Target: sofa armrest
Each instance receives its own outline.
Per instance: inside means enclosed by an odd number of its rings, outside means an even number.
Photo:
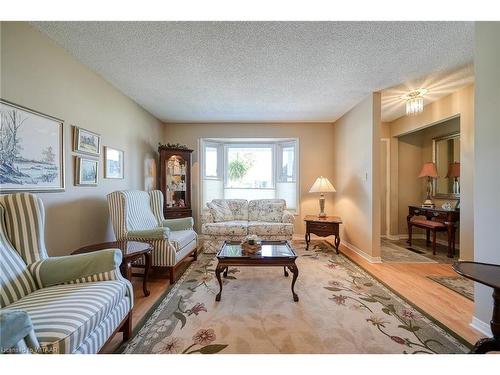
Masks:
[[[102,273],[119,271],[119,267],[122,261],[122,252],[118,249],[107,249],[90,253],[58,257],[50,257],[36,262],[29,265],[29,270],[32,273],[40,288],[66,283]]]
[[[170,233],[170,229],[167,227],[158,227],[148,230],[144,230],[128,231],[126,235],[127,239],[140,240],[156,240],[167,239]]]
[[[187,218],[170,219],[164,220],[161,225],[167,228],[171,231],[176,231],[187,230],[192,229],[194,225],[194,221],[192,217],[185,217]]]
[[[290,211],[284,210],[283,213],[282,219],[282,223],[294,223],[295,219],[295,217]]]
[[[212,223],[214,222],[214,219],[212,214],[211,213],[210,209],[206,208],[203,208],[201,212],[201,224]]]

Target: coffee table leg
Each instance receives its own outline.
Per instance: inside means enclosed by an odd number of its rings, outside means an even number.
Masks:
[[[225,267],[223,275],[224,278],[227,278],[228,274],[228,267]]]
[[[305,235],[306,246],[306,250],[308,250],[309,249],[310,235],[311,234],[307,233]]]
[[[148,252],[144,254],[145,260],[145,265],[143,279],[143,292],[146,297],[150,295],[150,291],[147,289],[147,285],[149,273],[151,265],[151,252]]]
[[[220,289],[218,294],[216,296],[216,301],[220,301],[221,299],[222,288],[222,284],[221,273],[224,271],[225,267],[218,265],[217,266],[215,272],[217,279],[218,280]]]
[[[131,282],[132,280],[132,266],[130,261],[123,260],[121,267],[122,274],[125,278]]]
[[[289,276],[286,266],[283,267],[284,271],[284,276],[287,277]]]
[[[291,287],[293,298],[294,301],[297,302],[299,301],[299,297],[298,296],[295,292],[294,288],[296,281],[298,277],[299,272],[297,266],[294,264],[288,267],[293,274],[293,277]]]

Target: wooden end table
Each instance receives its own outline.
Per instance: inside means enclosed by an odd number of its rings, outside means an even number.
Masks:
[[[493,334],[493,338],[485,338],[478,341],[471,351],[471,353],[480,354],[486,353],[492,351],[500,351],[500,265],[474,262],[457,262],[453,264],[453,269],[459,274],[467,278],[487,286],[493,288],[493,298],[494,302],[492,318],[490,322],[491,330]]]
[[[120,269],[123,276],[130,281],[132,280],[132,276],[143,276],[143,291],[145,296],[149,296],[150,292],[147,288],[148,275],[151,267],[151,255],[153,248],[151,244],[145,242],[131,241],[117,241],[113,242],[105,242],[82,247],[72,253],[72,255],[79,254],[88,253],[106,249],[120,249],[122,253],[122,264],[120,265]],[[144,274],[132,274],[132,263],[141,257],[145,257],[145,261]]]
[[[285,277],[288,277],[287,267],[292,272],[293,276],[291,287],[292,295],[295,302],[299,302],[299,297],[295,292],[294,288],[299,272],[295,262],[297,255],[287,241],[262,241],[262,248],[257,254],[246,254],[242,248],[240,242],[225,241],[217,255],[218,263],[215,272],[219,284],[220,290],[216,297],[216,301],[221,301],[222,285],[221,273],[226,278],[229,266],[279,266],[283,267]]]
[[[339,254],[340,237],[339,230],[339,225],[343,223],[340,217],[334,216],[319,217],[316,215],[308,215],[303,219],[306,223],[306,232],[305,236],[306,246],[307,251],[309,247],[311,233],[322,237],[326,237],[331,235],[335,236],[335,245],[336,253]]]

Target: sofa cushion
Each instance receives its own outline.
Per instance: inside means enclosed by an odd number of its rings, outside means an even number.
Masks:
[[[271,236],[275,235],[278,236],[289,235],[293,235],[294,228],[293,224],[287,223],[264,222],[260,221],[250,221],[248,224],[248,234],[254,234],[260,236]]]
[[[207,202],[207,206],[209,209],[215,223],[220,222],[228,221],[232,220],[233,216],[231,211],[226,201],[222,200],[214,200],[211,202]]]
[[[181,231],[175,231],[171,232],[169,236],[169,240],[173,245],[175,249],[176,252],[178,252],[184,248],[189,244],[194,241],[196,241],[197,237],[196,232],[193,231],[195,230],[183,230]]]
[[[207,207],[209,208],[215,222],[231,221],[236,220],[248,220],[248,201],[244,199],[215,199],[208,203],[207,202]]]
[[[286,205],[286,201],[282,199],[263,199],[259,200],[250,200],[248,207],[248,220],[251,221],[276,222],[281,222]]]
[[[202,224],[202,233],[208,235],[242,235],[244,236],[248,234],[248,221],[225,221],[227,222],[208,223]]]
[[[122,281],[115,281],[102,281],[98,282],[60,285],[40,289],[11,304],[7,309],[18,309],[26,311],[31,318],[36,335],[43,350],[60,353],[73,353],[86,338],[86,336],[94,330],[124,298],[128,299],[127,295],[127,284]]]

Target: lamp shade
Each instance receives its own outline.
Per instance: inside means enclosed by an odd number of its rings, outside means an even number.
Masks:
[[[430,177],[437,178],[438,176],[436,167],[434,163],[432,162],[427,162],[429,163],[424,163],[424,164],[418,177]]]
[[[449,166],[448,171],[446,176],[447,178],[451,178],[460,177],[460,163],[458,162],[453,162],[455,163],[450,163]]]
[[[323,193],[336,192],[335,188],[333,186],[328,179],[322,176],[321,176],[317,178],[315,182],[312,186],[309,191],[311,193]]]

